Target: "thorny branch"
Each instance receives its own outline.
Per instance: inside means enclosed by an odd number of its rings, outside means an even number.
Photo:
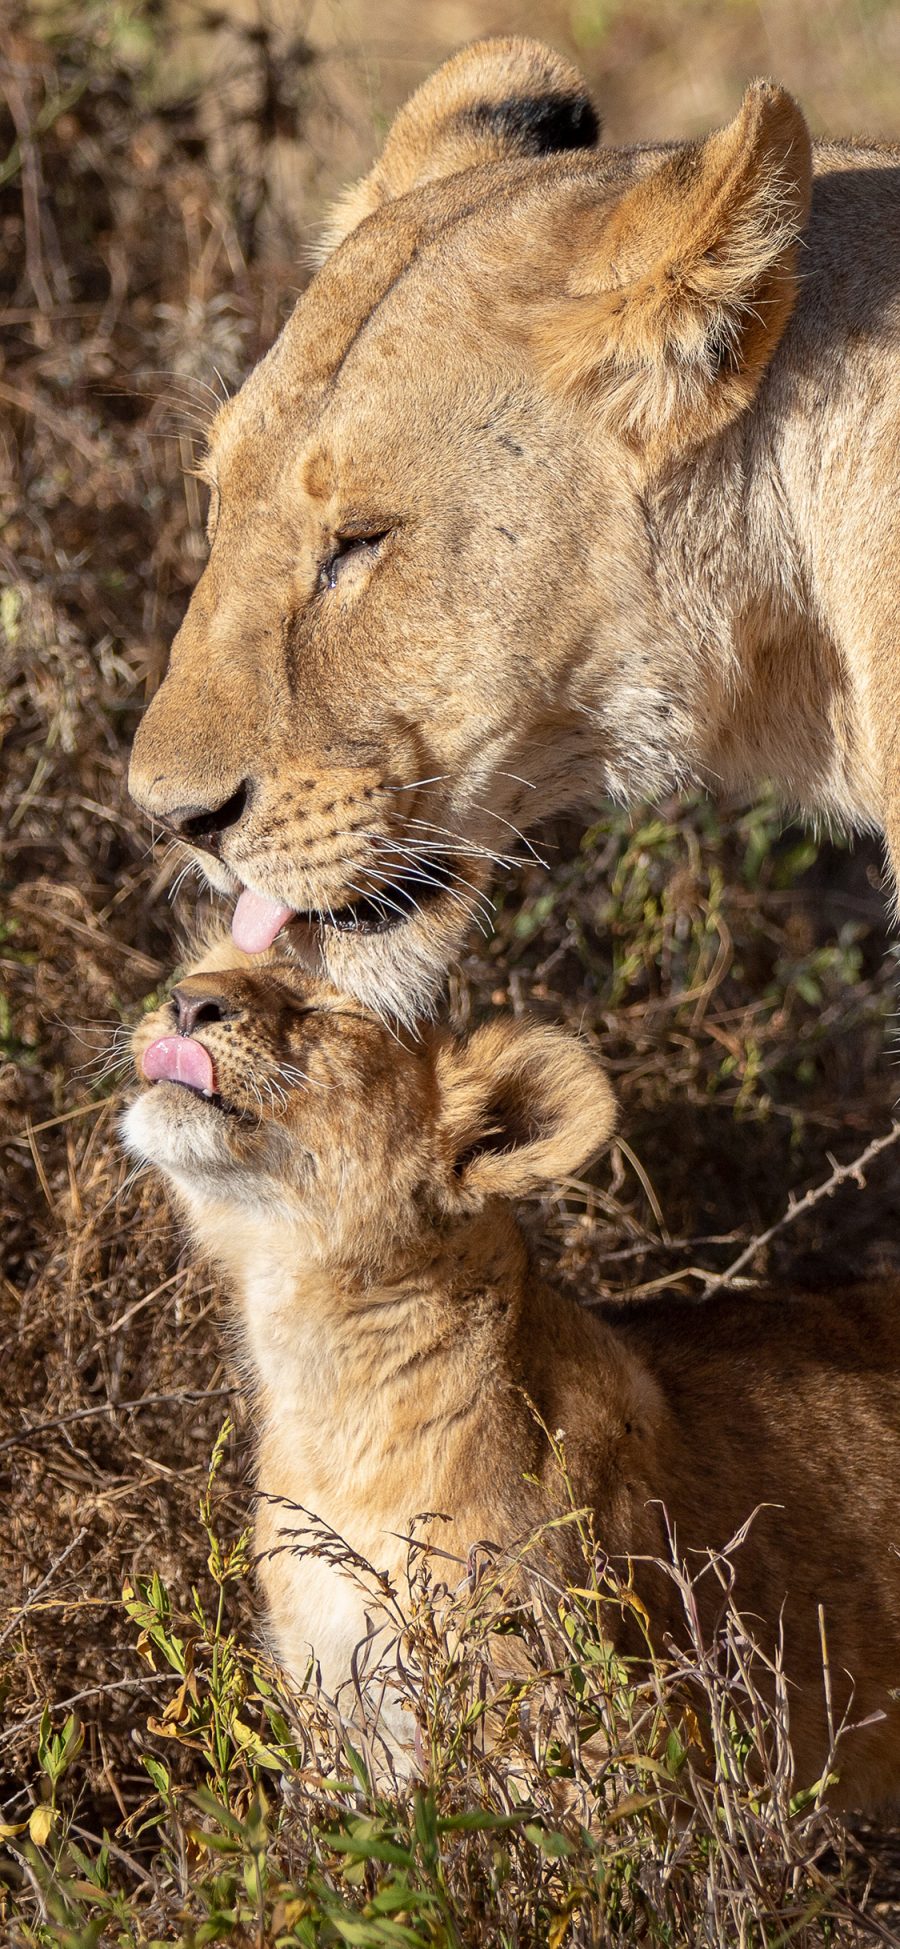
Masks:
[[[873,1140],[858,1157],[845,1164],[840,1164],[827,1152],[828,1160],[832,1167],[831,1175],[818,1186],[813,1187],[798,1199],[791,1192],[786,1210],[767,1230],[755,1236],[733,1262],[720,1274],[708,1281],[701,1296],[704,1301],[731,1284],[735,1278],[773,1237],[838,1189],[850,1179],[861,1189],[865,1188],[865,1171],[875,1158],[900,1139],[900,1121],[894,1121],[889,1132]]]

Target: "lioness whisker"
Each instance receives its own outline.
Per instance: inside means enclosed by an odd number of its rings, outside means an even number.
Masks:
[[[537,788],[534,782],[521,775],[510,772],[497,770],[499,771],[495,774],[499,777],[504,777],[521,784],[531,790],[536,790]]]
[[[189,859],[178,872],[168,891],[168,899],[170,903],[174,902],[182,886],[191,873],[197,871],[195,862]]]
[[[450,774],[436,774],[429,777],[391,786],[386,784],[381,788],[386,792],[400,793],[433,785],[437,783],[444,782],[449,778]]]
[[[420,840],[417,838],[413,841],[419,850],[438,856],[445,856],[450,858],[469,857],[476,859],[485,857],[494,858],[475,844],[468,845],[458,842]]]
[[[362,898],[373,901],[375,905],[383,909],[389,908],[403,919],[408,917],[405,909],[397,902],[392,900],[381,885],[368,889],[361,887],[352,881],[347,880],[346,885],[349,891],[354,892]],[[417,911],[421,912],[414,900],[412,904],[417,907]],[[364,867],[360,870],[365,873]]]
[[[172,369],[152,368],[145,373],[145,378],[165,381],[167,392],[174,386],[183,388],[186,397],[191,398],[188,388],[197,387],[210,395],[215,404],[216,409],[223,403],[212,385],[195,375],[176,371]],[[210,425],[215,417],[215,413],[212,407],[208,407],[204,401],[197,401],[198,410],[208,411]],[[165,399],[166,394],[160,393],[155,394],[137,390],[137,397],[155,397]]]
[[[410,845],[415,847],[417,853],[423,855],[427,853],[437,859],[446,857],[451,860],[462,858],[476,860],[485,859],[507,870],[516,862],[494,853],[473,843],[460,840],[455,843],[422,839],[408,832],[407,821],[406,837]],[[336,835],[343,838],[363,838],[380,847],[400,849],[403,842],[394,834],[386,834],[374,829],[367,830],[358,828],[352,833],[346,832]]]
[[[481,805],[477,799],[470,799],[471,806],[478,813],[485,813],[489,819],[496,819],[509,828],[520,840],[524,840],[524,844],[529,844],[523,833],[508,819],[503,818],[503,813],[496,813],[487,805]],[[444,832],[456,840],[460,840],[460,844],[467,844],[462,839],[462,835],[452,831],[449,826],[440,826],[440,824],[431,824],[431,832]],[[407,815],[407,824],[429,824],[429,821],[418,821],[411,815]],[[470,844],[481,844],[478,839]],[[490,848],[485,848],[488,853]]]
[[[380,861],[389,863],[393,854],[400,853],[406,863],[412,861],[415,866],[420,867],[424,876],[428,867],[432,868],[434,876],[432,883],[436,885],[445,885],[455,880],[492,905],[486,892],[465,878],[453,865],[443,866],[435,856],[435,850],[412,840],[382,839],[372,834],[373,841],[378,849]],[[444,851],[451,862],[456,857],[451,848]]]
[[[164,415],[175,425],[177,415],[184,416],[185,426],[194,438],[206,445],[209,431],[215,415],[207,409],[205,402],[161,392],[127,388],[127,395],[136,399],[146,399],[163,408]],[[171,438],[171,433],[166,426],[164,418],[162,425],[149,428],[150,437]]]
[[[219,399],[219,404],[226,404],[233,395],[229,390],[217,366],[213,365],[212,369],[215,375],[221,389],[221,393]],[[209,389],[215,398],[215,390],[210,387]]]
[[[426,881],[427,884],[436,886],[477,926],[485,939],[490,938],[489,931],[485,925],[484,917],[463,896],[442,882]],[[403,869],[397,869],[395,878],[419,883],[427,877],[419,873],[404,873]],[[421,915],[422,910],[407,889],[398,888]]]
[[[423,838],[406,830],[404,837],[382,832],[375,828],[356,827],[336,830],[334,837],[343,841],[364,839],[377,851],[380,862],[395,853],[422,863],[422,877],[426,878],[425,869],[430,862],[436,869],[441,861],[486,860],[504,870],[510,870],[517,862],[486,847],[460,839],[454,843]],[[351,871],[360,872],[366,869],[368,862],[338,857],[314,864],[329,867],[344,875]],[[492,912],[493,904],[485,893],[462,875],[442,867],[445,876],[440,882],[433,880],[428,883],[446,885],[452,878],[479,896]],[[310,887],[309,905],[333,919],[332,909],[315,887]]]
[[[442,834],[452,842],[452,851],[464,850],[477,857],[481,857],[507,870],[514,868],[520,864],[515,856],[499,853],[481,842],[466,840],[449,828],[432,822],[411,818],[406,821],[407,827],[418,827],[427,832]]]
[[[142,861],[154,853],[157,847],[166,836],[156,827],[155,821],[150,820],[150,836],[145,846],[141,849],[139,857]],[[175,842],[169,841],[170,846]]]
[[[494,904],[484,892],[456,871],[449,871],[439,876],[428,872],[427,865],[415,852],[410,851],[401,865],[392,866],[391,870],[394,877],[422,881],[426,884],[449,893],[452,888],[464,889],[488,917],[493,913]],[[384,863],[389,864],[391,859],[388,855]]]
[[[528,837],[512,821],[479,802],[472,801],[474,809],[504,825],[508,829],[518,838],[538,865],[545,870],[549,870],[548,862],[544,860]]]
[[[384,863],[390,865],[392,880],[426,884],[436,888],[457,904],[474,919],[488,938],[482,919],[490,919],[494,905],[476,888],[457,874],[448,875],[441,879],[429,874],[414,853],[409,852],[407,865],[397,865],[391,862],[389,855]],[[453,886],[454,879],[460,887],[466,888],[473,897],[468,899]],[[483,903],[480,914],[477,910],[479,903]]]
[[[389,871],[381,878],[381,864],[377,859],[375,863],[364,863],[356,869],[360,876],[371,881],[371,890],[366,897],[376,903],[383,901],[387,904],[391,904],[388,892],[389,887],[400,896],[401,892],[407,900],[420,911],[411,894],[407,893],[396,883],[401,879],[434,885],[444,890],[444,882],[431,879],[423,873],[413,872],[387,855],[382,863]],[[397,906],[395,910],[402,913],[402,908]]]
[[[525,846],[541,866],[546,868],[546,863],[539,855],[529,839],[512,821],[480,802],[472,800],[473,809],[493,819],[507,827]],[[447,827],[433,826],[433,830],[442,831],[451,837],[455,837]],[[485,848],[486,853],[492,857],[498,857]],[[407,823],[419,823],[413,819]],[[514,776],[511,774],[503,774],[507,776]]]

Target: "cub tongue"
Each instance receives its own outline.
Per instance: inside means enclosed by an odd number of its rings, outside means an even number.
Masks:
[[[240,949],[252,955],[268,950],[281,928],[293,917],[294,909],[250,889],[244,889],[239,897],[232,920],[232,938]]]
[[[192,1038],[176,1035],[170,1035],[156,1040],[143,1052],[142,1069],[146,1080],[166,1080],[187,1084],[209,1097],[215,1092],[213,1060],[203,1045]]]

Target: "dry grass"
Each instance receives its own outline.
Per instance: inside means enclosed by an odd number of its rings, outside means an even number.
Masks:
[[[397,2],[381,22],[376,76],[338,8],[246,32],[170,0],[130,12],[103,2],[73,21],[42,11],[4,35],[0,191],[4,361],[0,369],[0,718],[2,737],[0,1448],[1,1818],[13,1829],[53,1801],[59,1816],[41,1843],[16,1833],[0,1900],[10,1941],[192,1941],[211,1886],[211,1813],[151,1774],[168,1754],[185,1793],[219,1792],[217,1821],[243,1823],[235,1941],[695,1942],[853,1941],[855,1922],[826,1920],[845,1842],[782,1793],[768,1828],[742,1785],[739,1834],[674,1747],[662,1786],[592,1842],[558,1808],[555,1761],[507,1724],[508,1769],[534,1813],[513,1819],[502,1769],[448,1739],[448,1697],[476,1696],[490,1621],[474,1624],[465,1658],[434,1692],[433,1792],[385,1794],[360,1777],[332,1721],[306,1728],[317,1765],[283,1784],[299,1733],[265,1704],[252,1586],[238,1556],[225,1576],[197,1514],[216,1432],[230,1403],[238,1431],[218,1474],[215,1526],[236,1537],[247,1514],[249,1443],[209,1277],[188,1267],[160,1196],[144,1178],[129,1185],[115,1142],[117,1032],[168,977],[199,896],[188,885],[169,903],[176,862],[153,853],[124,793],[128,744],[202,559],[200,490],[184,472],[213,387],[235,385],[293,300],[303,240],[334,181],[365,162],[377,117],[453,38],[488,24],[480,7],[436,8],[418,28]],[[664,1283],[697,1292],[779,1217],[789,1200],[891,1127],[894,988],[876,850],[814,843],[771,813],[671,803],[631,818],[602,809],[595,828],[546,834],[549,874],[528,863],[503,891],[495,932],[453,979],[460,1017],[498,1000],[576,1023],[596,1038],[622,1092],[624,1139],[593,1175],[533,1214],[539,1252],[579,1293],[635,1302]],[[731,106],[740,79],[763,66],[803,80],[757,45],[786,31],[763,7],[662,9],[655,29],[625,0],[596,38],[597,9],[491,16],[581,41],[617,131],[691,127]],[[753,1275],[845,1277],[897,1260],[896,1154],[888,1148],[866,1176],[813,1205],[752,1259]],[[571,1594],[528,1644],[534,1674],[559,1670],[551,1715],[567,1721],[569,1775],[596,1713],[613,1734],[594,1617]],[[872,120],[887,124],[887,13],[837,8],[808,65],[819,118],[849,86],[842,50],[858,23],[860,88],[878,68]],[[156,1629],[190,1643],[197,1675],[185,1689],[164,1648],[150,1671],[121,1589],[157,1575],[174,1614]],[[122,1914],[52,1920],[60,1876],[90,1881],[104,1829],[114,1838],[105,1873]],[[796,7],[790,61],[806,62],[819,12]],[[709,73],[687,112],[687,51],[709,50]],[[417,1897],[388,1930],[391,1873],[405,1875]],[[240,1715],[277,1749],[278,1765],[240,1748]],[[571,1618],[595,1688],[578,1702]],[[54,1748],[44,1709],[57,1736],[76,1700],[71,1752]],[[685,1701],[656,1668],[674,1731]],[[642,1794],[620,1767],[614,1804]],[[730,1876],[744,1911],[715,1907]],[[140,1823],[169,1809],[164,1841]],[[874,1932],[884,1881],[864,1903]],[[852,1841],[857,1902],[867,1882]],[[266,1857],[266,1893],[249,1873]],[[656,125],[640,87],[661,101]]]

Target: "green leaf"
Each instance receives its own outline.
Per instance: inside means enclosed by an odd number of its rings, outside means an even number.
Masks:
[[[411,1909],[415,1907],[424,1908],[440,1908],[441,1904],[437,1895],[431,1889],[413,1889],[403,1876],[382,1887],[370,1901],[369,1906],[374,1913],[383,1913],[388,1914],[395,1910]]]
[[[493,1814],[486,1810],[475,1809],[464,1813],[443,1818],[437,1822],[437,1833],[477,1831],[495,1831],[506,1830],[522,1824],[534,1811],[530,1806],[524,1806],[518,1812],[503,1814]]]
[[[524,1829],[525,1837],[549,1859],[569,1859],[575,1850],[572,1843],[563,1835],[557,1832],[543,1830],[536,1824],[530,1822]]]
[[[358,1784],[367,1796],[371,1791],[371,1786],[364,1762],[349,1740],[345,1738],[343,1743],[345,1755]]]
[[[438,1855],[438,1836],[436,1827],[434,1802],[431,1794],[416,1791],[413,1801],[414,1826],[419,1844],[427,1861],[434,1862]]]
[[[244,1827],[240,1821],[216,1796],[208,1787],[200,1785],[191,1796],[192,1803],[202,1812],[214,1819],[220,1826],[239,1839],[244,1839]]]
[[[329,1844],[336,1852],[345,1853],[359,1860],[377,1860],[413,1870],[415,1859],[411,1850],[405,1850],[395,1843],[372,1836],[337,1835],[330,1837]]]
[[[391,1949],[391,1945],[421,1945],[423,1949],[428,1939],[416,1931],[387,1918],[370,1921],[354,1920],[347,1916],[334,1914],[330,1918],[333,1925],[347,1943],[362,1945],[362,1949]]]
[[[151,1780],[159,1793],[163,1796],[167,1796],[170,1790],[171,1782],[168,1770],[164,1764],[153,1755],[141,1754],[141,1761]]]

